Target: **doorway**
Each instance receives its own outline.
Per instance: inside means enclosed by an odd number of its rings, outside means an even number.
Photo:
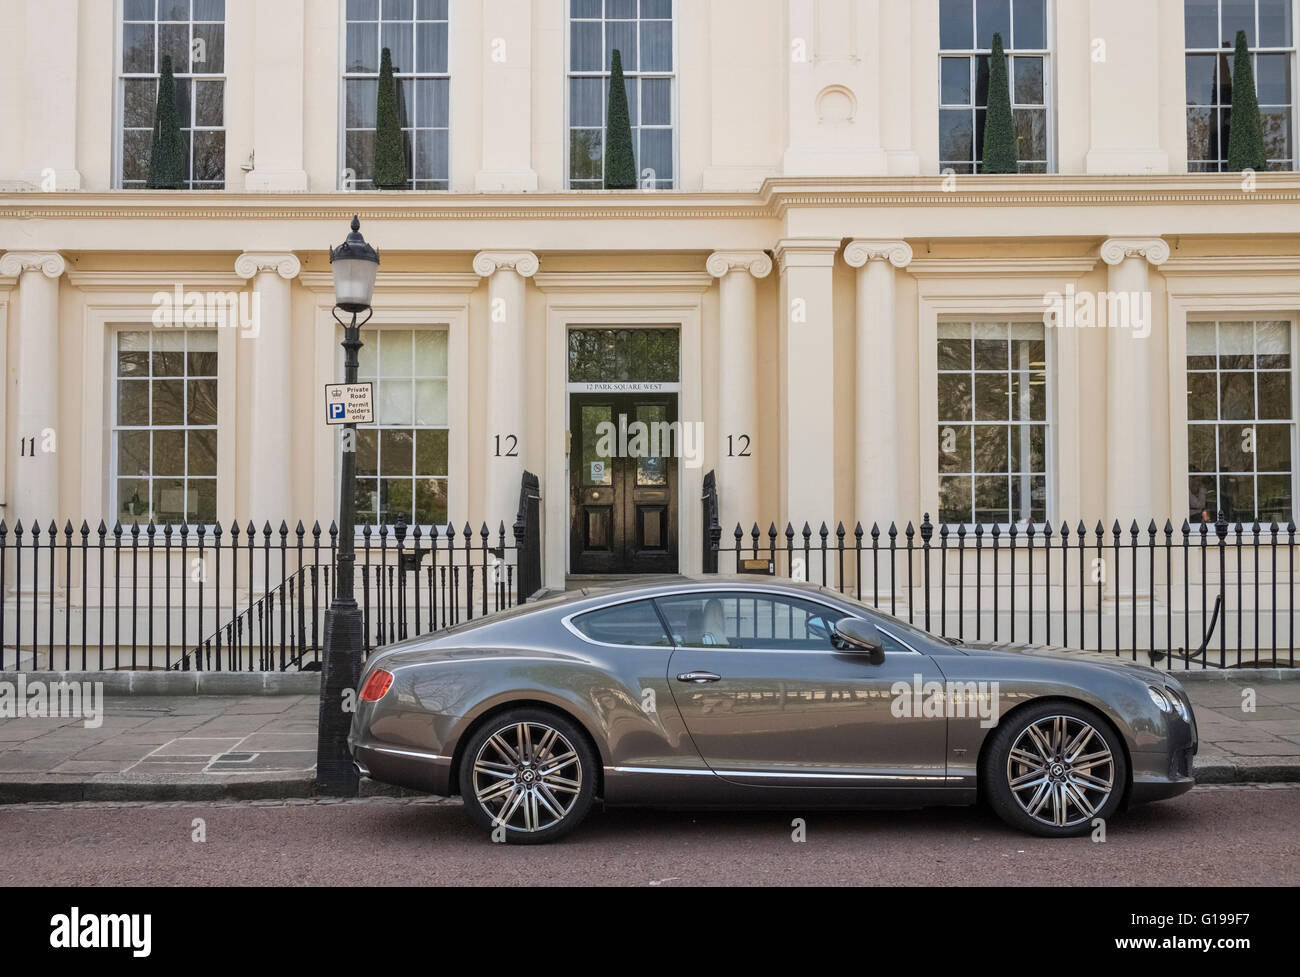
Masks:
[[[676,573],[678,568],[678,405],[675,393],[574,393],[570,395],[570,552],[572,573]]]

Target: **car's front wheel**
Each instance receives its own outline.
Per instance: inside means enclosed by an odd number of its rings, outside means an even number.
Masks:
[[[1122,804],[1127,775],[1126,756],[1117,736],[1096,711],[1076,703],[1046,702],[1016,713],[995,730],[981,773],[983,792],[995,812],[1009,825],[1034,834],[1050,837],[1078,836],[1090,832],[1097,820],[1107,821]]]
[[[582,729],[563,715],[539,708],[521,707],[494,717],[473,735],[464,752],[459,775],[461,794],[469,820],[492,834],[493,840],[519,844],[538,844],[558,839],[576,827],[588,813],[594,797],[597,759]]]

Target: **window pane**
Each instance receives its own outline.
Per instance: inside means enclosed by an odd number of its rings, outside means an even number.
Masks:
[[[945,105],[971,105],[970,59],[965,57],[941,57],[941,103]]]
[[[378,84],[377,80],[365,79],[350,79],[345,82],[346,99],[345,116],[345,124],[348,128],[375,127]]]
[[[449,110],[448,106],[449,84],[448,79],[426,79],[416,81],[416,107],[415,124],[420,127],[445,128],[449,126]],[[373,98],[372,100],[371,118],[373,121]]]
[[[941,110],[939,114],[940,132],[940,157],[946,161],[968,161],[974,158],[974,150],[972,126],[972,113],[967,110]]]
[[[380,335],[380,369],[385,377],[412,377],[412,345],[413,339],[411,330],[381,330]]]
[[[603,181],[603,162],[602,129],[591,129],[571,129],[570,134],[570,176],[572,181]]]
[[[1008,427],[1000,425],[989,426],[977,425],[974,429],[973,454],[973,470],[977,472],[996,473],[1008,471],[1009,449]]]
[[[348,23],[347,30],[346,71],[351,72],[373,73],[379,71],[379,25],[372,23]]]
[[[946,473],[959,473],[972,471],[971,445],[971,425],[941,425],[939,429],[939,471]]]
[[[640,133],[641,139],[641,152],[638,161],[638,180],[644,178],[657,181],[673,180],[672,133],[670,129],[642,129]]]
[[[420,425],[442,425],[448,422],[447,397],[447,380],[416,380],[415,385],[416,393],[415,424]]]
[[[187,380],[187,422],[191,424],[206,425],[215,425],[217,421],[217,379]]]
[[[154,24],[125,24],[123,28],[123,58],[122,69],[124,73],[150,73],[155,70],[154,57]]]
[[[605,25],[606,63],[601,67],[608,70],[612,64],[613,52],[617,49],[620,53],[624,71],[638,71],[638,63],[636,43],[637,29],[637,22],[607,21]]]
[[[945,523],[963,523],[972,521],[972,478],[968,476],[955,477],[947,476],[940,478],[939,504],[941,521]]]
[[[939,0],[940,48],[948,50],[966,50],[973,48],[973,21],[971,0]]]
[[[218,74],[224,72],[224,24],[196,24],[193,28],[193,42],[191,46],[191,53],[193,57],[193,72],[203,74]]]
[[[180,425],[184,423],[183,397],[184,393],[184,381],[179,379],[153,380],[151,386],[152,405],[151,423],[155,425]]]
[[[192,476],[215,476],[217,472],[217,432],[213,430],[191,430],[186,433],[187,444],[188,474]]]
[[[605,109],[604,100],[604,84],[600,78],[571,78],[569,83],[570,87],[570,121],[573,126],[603,126]]]
[[[1291,472],[1291,426],[1287,424],[1258,424],[1255,429],[1256,467],[1257,471]]]
[[[1217,443],[1214,426],[1203,424],[1189,424],[1188,445],[1189,467],[1190,472],[1203,472],[1212,473],[1217,471]]]
[[[448,472],[448,446],[449,432],[445,430],[418,430],[416,434],[415,474],[426,476],[446,476]]]
[[[994,33],[1000,33],[1004,46],[1009,47],[1012,43],[1010,11],[1010,0],[976,0],[976,43],[981,48],[991,48]]]
[[[118,452],[117,469],[119,475],[126,475],[147,477],[150,470],[150,435],[148,431],[125,430],[118,432]]]
[[[430,73],[445,73],[448,69],[448,26],[446,22],[435,22],[417,24],[416,71]]]
[[[672,71],[672,21],[659,21],[657,22],[643,22],[640,26],[640,71]]]
[[[1014,44],[1017,49],[1046,49],[1046,13],[1044,0],[1014,0]]]
[[[572,71],[601,71],[607,68],[603,61],[603,35],[602,24],[598,21],[594,22],[572,21],[570,27],[570,65]]]
[[[1292,28],[1291,24],[1292,10],[1291,0],[1259,0],[1260,45],[1267,47],[1289,47],[1292,42]]]
[[[1018,105],[1043,105],[1045,101],[1043,75],[1044,58],[1018,56],[1013,59],[1012,68],[1014,76],[1014,103]]]
[[[1256,325],[1256,350],[1258,367],[1262,369],[1290,368],[1289,350],[1290,340],[1290,323],[1284,322],[1261,322]]]
[[[666,646],[670,643],[664,631],[658,615],[650,601],[637,601],[583,614],[573,620],[574,627],[591,640],[608,644],[642,646]]]
[[[181,476],[185,475],[186,455],[185,432],[181,430],[154,430],[153,438],[152,472],[154,476]]]
[[[118,397],[117,422],[122,425],[143,426],[149,424],[149,382],[145,380],[118,380]]]
[[[671,82],[667,79],[646,79],[641,82],[641,125],[670,125],[672,120],[671,105]]]
[[[426,478],[415,481],[415,518],[418,523],[440,525],[447,522],[447,478]]]
[[[377,421],[381,424],[413,424],[412,384],[410,380],[399,381],[385,381],[378,384],[377,394],[379,403]]]
[[[970,421],[972,412],[971,381],[969,376],[956,374],[941,374],[938,378],[938,404],[940,421]]]
[[[1259,401],[1258,414],[1259,418],[1278,419],[1287,419],[1291,417],[1291,378],[1289,372],[1264,374],[1261,378],[1264,382],[1259,384]]]
[[[1185,42],[1187,48],[1219,48],[1218,25],[1218,0],[1184,0],[1184,14]]]
[[[408,73],[412,71],[414,63],[413,55],[414,33],[412,24],[385,22],[381,24],[381,46],[389,49],[394,73]]]
[[[1222,47],[1232,47],[1235,43],[1236,33],[1240,30],[1245,31],[1248,45],[1254,47],[1256,43],[1255,18],[1255,0],[1221,0],[1221,34],[1220,43]]]
[[[381,476],[409,476],[413,475],[414,441],[412,430],[381,429],[379,433],[379,463]]]

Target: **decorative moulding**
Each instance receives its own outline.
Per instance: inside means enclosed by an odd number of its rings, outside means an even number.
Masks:
[[[906,242],[895,240],[853,240],[845,247],[844,256],[847,265],[856,268],[861,268],[873,260],[887,261],[896,268],[905,268],[913,261],[913,250]]]
[[[81,289],[97,291],[149,291],[172,288],[178,283],[191,288],[241,288],[246,280],[233,272],[218,272],[198,270],[181,270],[171,271],[141,270],[124,271],[103,270],[81,271],[71,268],[67,273],[69,283]]]
[[[721,278],[732,271],[743,270],[747,271],[756,278],[762,279],[771,273],[773,265],[771,258],[763,251],[755,250],[751,251],[721,251],[713,252],[706,261],[706,269],[713,278]]]
[[[8,251],[0,259],[0,275],[17,278],[25,271],[38,270],[48,278],[56,279],[63,275],[67,268],[66,260],[56,251]]]
[[[537,274],[540,264],[536,254],[530,251],[481,251],[473,258],[473,266],[475,273],[481,277],[489,277],[503,269],[513,270],[522,277],[529,278]]]
[[[1145,258],[1151,265],[1160,266],[1170,258],[1170,247],[1166,241],[1158,237],[1150,238],[1109,238],[1101,245],[1100,252],[1101,259],[1108,265],[1118,265],[1127,258],[1138,257]]]
[[[250,279],[260,272],[276,272],[281,278],[291,281],[301,273],[301,263],[297,256],[289,252],[245,252],[236,259],[234,266],[236,274],[245,279]]]

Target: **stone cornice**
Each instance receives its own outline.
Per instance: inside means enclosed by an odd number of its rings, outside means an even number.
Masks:
[[[887,261],[896,268],[906,268],[913,259],[913,250],[906,242],[895,240],[872,240],[858,239],[850,242],[845,248],[844,257],[847,264],[855,268],[865,267],[872,260]]]
[[[260,272],[275,272],[282,278],[290,281],[297,277],[301,271],[301,261],[291,252],[243,252],[235,261],[234,268],[237,275],[244,279],[250,279]]]
[[[0,275],[8,277],[19,277],[23,272],[38,270],[48,278],[57,279],[67,270],[67,262],[58,251],[7,251],[0,259]]]
[[[511,269],[524,278],[534,277],[539,269],[539,260],[534,252],[523,250],[505,250],[501,251],[483,251],[476,254],[473,260],[474,272],[481,277],[490,277],[502,269]]]
[[[1100,248],[1100,257],[1107,265],[1116,266],[1128,258],[1141,257],[1154,266],[1160,266],[1170,258],[1170,247],[1162,237],[1112,237],[1103,242]]]
[[[1088,175],[989,175],[957,177],[955,188],[945,191],[943,176],[821,177],[771,177],[755,192],[621,191],[581,191],[510,194],[449,193],[441,191],[300,193],[256,193],[225,191],[0,192],[0,219],[191,219],[349,221],[355,212],[364,220],[409,219],[432,220],[539,220],[655,217],[660,218],[750,219],[779,218],[791,209],[863,206],[950,207],[954,205],[998,207],[1091,207],[1115,204],[1171,205],[1208,204],[1252,206],[1300,201],[1300,173],[1259,173],[1253,190],[1244,190],[1236,174],[1177,174],[1142,176]]]
[[[706,261],[706,270],[713,278],[721,278],[732,271],[747,271],[754,277],[760,279],[770,274],[773,266],[772,259],[763,251],[753,250],[751,251],[721,251],[713,252]]]

